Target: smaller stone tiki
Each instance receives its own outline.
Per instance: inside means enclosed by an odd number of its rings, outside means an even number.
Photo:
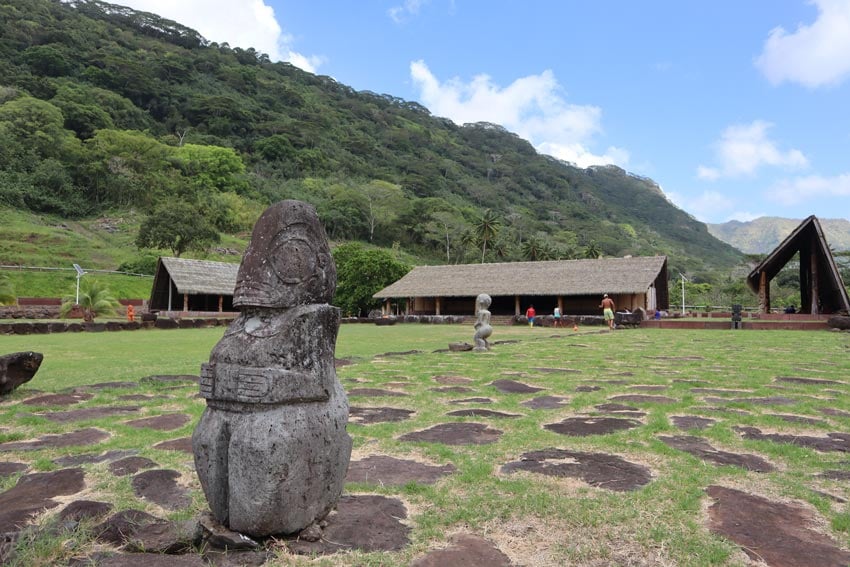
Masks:
[[[266,210],[255,225],[252,238],[239,269],[233,303],[242,312],[225,333],[201,369],[200,392],[208,404],[192,436],[196,471],[215,519],[235,531],[255,537],[294,533],[325,517],[336,504],[343,489],[352,443],[346,429],[349,402],[334,370],[334,348],[340,321],[339,309],[330,305],[336,285],[336,271],[324,231],[313,206],[297,201],[282,201]]]
[[[491,297],[486,294],[479,294],[476,300],[476,313],[477,319],[474,326],[475,330],[474,339],[474,351],[486,351],[490,349],[490,344],[487,339],[492,335],[492,328],[490,324],[491,313],[488,309],[491,304]]]

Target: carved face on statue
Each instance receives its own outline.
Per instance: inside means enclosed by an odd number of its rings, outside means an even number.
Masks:
[[[267,209],[256,223],[250,244],[239,268],[233,303],[236,307],[288,308],[297,305],[331,302],[336,284],[336,271],[324,231],[314,208],[306,203],[288,200],[280,202]]]

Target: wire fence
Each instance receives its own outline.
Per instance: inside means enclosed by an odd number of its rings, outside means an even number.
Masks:
[[[0,265],[0,270],[7,270],[22,271],[26,270],[35,271],[67,271],[76,272],[75,268],[35,266],[9,265]],[[87,273],[93,273],[116,274],[125,275],[143,278],[152,278],[155,276],[148,274],[142,274],[122,271],[112,270],[88,269],[90,270],[83,270]]]

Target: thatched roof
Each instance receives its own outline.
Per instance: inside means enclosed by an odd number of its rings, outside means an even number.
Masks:
[[[161,257],[160,262],[170,276],[179,293],[187,294],[233,295],[236,282],[239,264],[169,257]]]
[[[556,261],[476,264],[417,267],[398,281],[375,294],[375,298],[446,297],[469,297],[484,293],[494,296],[568,296],[645,293],[662,273],[666,281],[666,256],[614,258]]]

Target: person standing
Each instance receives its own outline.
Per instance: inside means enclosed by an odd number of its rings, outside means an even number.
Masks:
[[[554,327],[558,327],[560,326],[561,316],[561,311],[559,307],[555,305],[553,313],[553,318],[554,320],[553,325]]]
[[[603,295],[602,303],[598,306],[603,309],[603,317],[609,328],[609,330],[613,330],[614,322],[614,314],[615,304],[613,300],[609,298],[608,294],[607,293]]]
[[[536,314],[533,304],[531,304],[527,310],[526,312],[526,316],[528,320],[529,326],[529,327],[533,327]]]

